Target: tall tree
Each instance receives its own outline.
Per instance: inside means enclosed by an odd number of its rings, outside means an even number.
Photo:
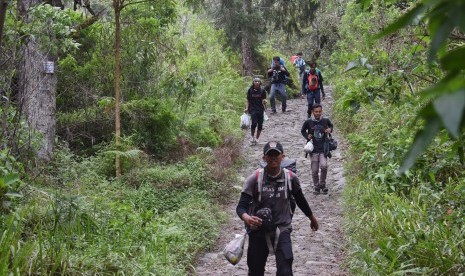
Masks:
[[[113,0],[113,5],[115,17],[115,141],[116,147],[120,146],[121,129],[120,118],[120,60],[121,38],[121,26],[120,22],[121,16],[121,11],[124,6],[123,4],[124,0]],[[120,157],[118,153],[116,155],[115,161],[116,177],[121,177],[121,166]]]
[[[3,33],[4,24],[6,15],[6,10],[8,6],[8,0],[0,0],[0,47],[1,45]]]
[[[51,70],[57,59],[56,55],[49,51],[42,49],[39,41],[36,36],[29,36],[26,41],[21,50],[23,59],[19,69],[19,91],[21,107],[21,112],[26,118],[29,125],[43,135],[43,138],[37,156],[42,159],[49,160],[52,154],[55,135],[56,117],[55,118],[56,100],[56,91],[57,77]],[[18,0],[18,13],[21,20],[29,23],[33,19],[30,13],[31,9],[40,4],[42,4],[42,0]]]

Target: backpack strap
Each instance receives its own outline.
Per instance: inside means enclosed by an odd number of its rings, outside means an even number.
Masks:
[[[292,192],[292,174],[290,170],[286,168],[283,168],[285,177],[285,187],[286,185],[287,189],[285,189],[285,196],[286,200],[288,198],[287,191],[290,190],[288,191]]]
[[[258,202],[261,202],[261,193],[263,182],[264,173],[264,169],[262,168],[258,169],[257,169],[255,173],[256,174],[256,178],[258,194]]]

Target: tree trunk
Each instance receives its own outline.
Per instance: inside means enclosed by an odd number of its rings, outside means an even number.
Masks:
[[[245,75],[251,76],[253,73],[253,67],[252,52],[250,38],[250,34],[247,30],[243,30],[241,34],[241,41],[242,61]],[[252,4],[252,0],[243,0],[243,11],[246,17],[250,15],[251,14]]]
[[[0,52],[1,50],[1,45],[3,33],[4,24],[6,15],[6,11],[8,4],[8,0],[0,0]]]
[[[40,159],[47,160],[51,159],[53,148],[55,135],[56,121],[56,89],[57,79],[55,73],[46,73],[44,69],[44,62],[49,61],[55,62],[55,58],[50,56],[42,51],[31,36],[21,50],[23,59],[20,65],[19,72],[19,90],[21,109],[21,114],[25,116],[30,127],[43,135],[39,151],[38,150],[37,155]],[[27,10],[30,7],[41,3],[41,1],[33,0],[22,0],[18,2],[18,10],[21,17],[26,21],[28,20]]]
[[[120,19],[121,11],[120,0],[113,0],[115,15],[115,144],[118,152],[120,143],[120,82],[120,62],[121,32]],[[121,168],[120,157],[117,152],[115,159],[116,176],[118,179],[121,175]]]

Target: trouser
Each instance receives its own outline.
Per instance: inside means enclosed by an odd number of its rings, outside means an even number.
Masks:
[[[311,166],[313,183],[315,188],[319,188],[321,189],[326,187],[326,182],[327,172],[328,168],[327,159],[324,155],[324,153],[311,153]],[[319,174],[320,169],[321,170],[321,174]]]
[[[314,91],[307,91],[307,97],[308,107],[310,108],[316,103],[321,103],[320,93],[320,89],[318,89]]]
[[[252,231],[249,235],[249,244],[247,254],[247,264],[249,269],[248,276],[263,276],[268,255],[269,255],[269,251],[264,233],[259,231]],[[275,251],[277,271],[276,276],[293,276],[292,269],[293,257],[290,233],[292,231],[288,229],[280,233],[278,242]]]
[[[286,103],[287,97],[286,93],[285,84],[283,83],[274,83],[271,85],[270,96],[270,101],[271,109],[274,113],[276,110],[276,103],[275,101],[276,93],[278,93],[281,95],[282,101],[282,110],[283,112],[286,111]]]
[[[263,128],[264,116],[263,112],[258,111],[253,111],[251,114],[250,113],[252,121],[251,128],[253,130],[255,130],[257,127],[258,124],[258,130],[260,130],[260,132]]]

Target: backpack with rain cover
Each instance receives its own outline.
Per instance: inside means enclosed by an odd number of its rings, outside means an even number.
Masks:
[[[313,91],[317,90],[319,85],[318,81],[318,77],[317,73],[314,74],[308,73],[308,89],[309,91]]]

